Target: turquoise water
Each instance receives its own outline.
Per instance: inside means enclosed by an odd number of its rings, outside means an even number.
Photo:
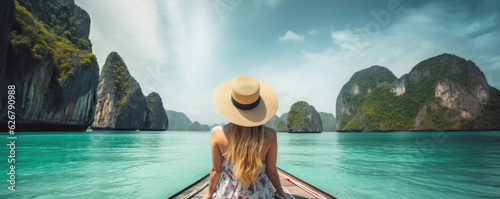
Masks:
[[[411,133],[346,133],[324,132],[320,134],[298,134],[278,133],[278,166],[339,198],[500,198],[500,132],[433,132]],[[0,154],[0,167],[1,177],[0,198],[165,198],[201,177],[209,171],[211,164],[208,132],[92,132],[82,133],[20,134],[16,142],[16,192],[7,190],[9,166],[7,162],[8,147],[2,143]],[[3,143],[8,143],[5,135]]]

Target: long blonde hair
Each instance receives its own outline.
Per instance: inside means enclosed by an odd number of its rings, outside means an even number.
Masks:
[[[228,149],[224,155],[234,166],[233,173],[236,179],[240,181],[247,186],[251,184],[257,183],[259,174],[264,168],[263,164],[260,158],[264,143],[264,126],[250,127],[245,127],[230,123],[229,125],[229,129],[232,134],[229,143]]]

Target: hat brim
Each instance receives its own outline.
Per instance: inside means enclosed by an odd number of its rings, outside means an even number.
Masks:
[[[260,84],[260,93],[261,101],[258,106],[250,110],[243,110],[236,108],[233,104],[231,100],[231,96],[233,85],[233,80],[229,80],[219,85],[215,90],[213,94],[213,103],[216,109],[220,115],[230,122],[238,125],[247,127],[258,126],[262,125],[266,123],[272,119],[276,112],[279,104],[277,95],[273,88],[265,83],[259,80],[258,81]]]

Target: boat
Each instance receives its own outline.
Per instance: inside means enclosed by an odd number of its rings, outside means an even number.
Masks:
[[[338,198],[308,183],[293,175],[279,168],[277,168],[280,178],[281,184],[285,193],[290,195],[296,199],[307,199],[311,198],[328,199],[335,199]],[[167,199],[201,199],[208,191],[209,177],[209,173],[203,177],[188,186],[176,193],[168,197]]]

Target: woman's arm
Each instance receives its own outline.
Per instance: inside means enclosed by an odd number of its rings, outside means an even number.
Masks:
[[[208,193],[203,197],[206,198],[211,198],[214,192],[222,173],[222,155],[220,150],[217,144],[218,144],[220,139],[221,133],[223,133],[221,128],[220,127],[216,127],[212,129],[211,134],[211,141],[212,163],[212,167],[210,172],[209,181],[209,186]]]
[[[277,136],[275,131],[270,131],[272,132],[270,138],[271,136],[272,143],[271,141],[271,146],[266,156],[266,173],[268,176],[273,186],[276,190],[279,195],[285,198],[286,198],[284,191],[283,191],[277,170],[276,166],[277,156]]]

